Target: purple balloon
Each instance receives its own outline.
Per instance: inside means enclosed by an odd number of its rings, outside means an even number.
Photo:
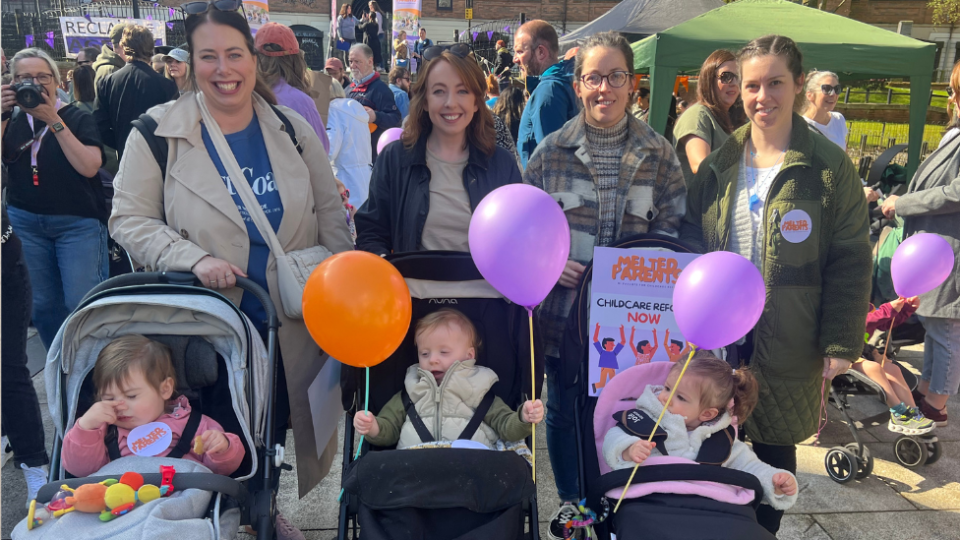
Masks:
[[[390,128],[382,133],[377,145],[377,154],[381,153],[388,144],[392,142],[400,139],[403,132],[402,128]]]
[[[939,235],[930,233],[921,233],[909,237],[898,246],[891,260],[891,274],[895,290],[900,297],[908,298],[921,295],[934,289],[941,285],[954,269],[955,255],[949,243]]]
[[[516,304],[531,309],[543,301],[557,283],[569,257],[570,243],[569,224],[560,206],[550,195],[538,188],[524,184],[511,184],[492,191],[480,202],[472,216],[469,228],[469,246],[473,260],[485,279],[503,295]]]
[[[747,334],[755,325],[761,316],[765,302],[766,291],[762,276],[755,265],[740,255],[731,252],[719,251],[700,256],[684,268],[676,282],[673,295],[673,309],[676,322],[685,340],[702,349],[716,349],[735,342]]]

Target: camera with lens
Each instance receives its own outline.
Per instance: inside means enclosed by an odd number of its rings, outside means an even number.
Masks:
[[[28,109],[33,109],[44,102],[42,85],[37,84],[33,79],[27,79],[11,86],[16,93],[17,103],[22,107]]]

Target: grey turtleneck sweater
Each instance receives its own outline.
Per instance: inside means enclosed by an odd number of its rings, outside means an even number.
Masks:
[[[600,227],[597,241],[599,246],[607,246],[615,240],[614,235],[616,228],[616,201],[621,162],[628,135],[626,114],[617,124],[608,128],[599,128],[586,123],[586,135],[588,150],[598,175],[597,182]]]

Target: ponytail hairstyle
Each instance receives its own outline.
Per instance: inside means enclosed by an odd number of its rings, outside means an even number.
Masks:
[[[773,34],[758,38],[750,42],[737,53],[737,61],[741,76],[741,85],[743,74],[743,63],[749,59],[771,55],[780,56],[785,62],[787,67],[794,79],[796,86],[802,90],[804,86],[804,72],[802,64],[803,56],[797,44],[789,37]],[[795,97],[793,110],[802,113],[806,105],[806,97],[803,91]]]
[[[758,401],[759,386],[757,380],[747,367],[743,366],[735,370],[726,362],[716,357],[712,352],[702,350],[695,353],[686,371],[686,376],[694,375],[700,383],[700,405],[701,409],[718,408],[718,416],[728,409],[729,402],[733,400],[733,409],[728,411],[738,419],[741,426],[753,411]],[[670,372],[678,371],[683,367],[683,362],[676,362]]]

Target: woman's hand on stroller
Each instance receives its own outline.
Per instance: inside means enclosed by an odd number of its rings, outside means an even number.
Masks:
[[[772,479],[775,489],[775,495],[783,495],[792,496],[797,493],[797,482],[791,474],[785,472],[775,473]]]
[[[219,431],[210,429],[206,431],[201,435],[202,447],[205,453],[217,455],[226,452],[229,448],[229,441],[225,435]]]
[[[895,195],[889,195],[884,201],[881,207],[882,212],[884,216],[888,219],[893,219],[896,215],[896,211],[895,204],[899,196]]]
[[[623,452],[622,457],[624,461],[631,461],[641,465],[649,456],[656,445],[652,441],[640,440],[632,445]]]
[[[521,417],[524,422],[530,424],[538,424],[544,420],[544,407],[541,400],[529,401],[528,399],[522,406],[521,413]]]
[[[83,429],[88,430],[96,430],[105,424],[114,424],[117,420],[116,408],[125,403],[124,400],[111,401],[103,400],[93,404],[81,418],[77,420],[77,425]]]
[[[358,433],[362,435],[367,435],[374,437],[378,435],[380,430],[376,417],[368,411],[358,411],[354,416],[354,426]]]
[[[236,276],[247,277],[241,269],[227,261],[207,255],[201,259],[193,266],[192,271],[197,277],[203,285],[213,289],[220,289],[231,288],[236,285]]]

